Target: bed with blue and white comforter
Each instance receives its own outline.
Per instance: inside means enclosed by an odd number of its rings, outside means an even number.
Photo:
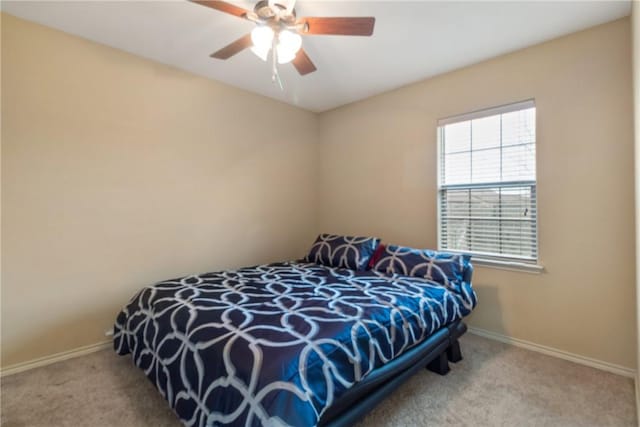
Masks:
[[[385,274],[377,271],[360,271],[332,268],[312,263],[288,262],[191,276],[162,282],[143,288],[118,315],[114,332],[115,350],[122,355],[131,353],[134,363],[145,372],[186,426],[244,425],[275,425],[312,426],[317,424],[324,411],[346,391],[376,369],[423,341],[438,329],[469,314],[476,304],[476,296],[469,283],[463,283],[454,290],[421,278]]]

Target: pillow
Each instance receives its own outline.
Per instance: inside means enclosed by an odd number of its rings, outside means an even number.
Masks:
[[[391,274],[398,274],[407,276],[420,277],[439,283],[450,289],[458,289],[460,284],[463,280],[464,271],[469,263],[470,256],[465,254],[456,254],[425,249],[422,250],[394,245],[386,245],[384,252],[374,265],[375,270]]]
[[[380,239],[371,237],[360,237],[320,234],[311,248],[305,259],[308,262],[313,262],[332,267],[345,268],[358,271],[362,271],[366,269],[371,258],[380,242]]]
[[[368,268],[369,270],[373,269],[375,265],[378,261],[384,252],[385,246],[384,244],[379,244],[379,245],[371,257],[371,258],[368,264]]]

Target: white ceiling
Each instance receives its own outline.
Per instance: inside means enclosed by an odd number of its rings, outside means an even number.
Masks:
[[[284,92],[272,83],[269,65],[247,50],[226,61],[211,59],[208,55],[253,29],[253,23],[183,0],[165,1],[3,1],[1,6],[4,12],[163,63],[310,110],[320,112],[420,80],[585,28],[626,16],[630,13],[631,1],[529,1],[525,2],[365,1],[297,1],[298,16],[376,16],[376,25],[373,37],[305,36],[303,46],[319,70],[301,78],[291,64],[280,66]],[[252,9],[253,2],[231,1],[238,6]]]

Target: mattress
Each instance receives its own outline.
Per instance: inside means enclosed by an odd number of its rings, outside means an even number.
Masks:
[[[221,425],[278,425],[309,426],[316,425],[324,412],[349,390],[377,369],[406,352],[444,326],[451,324],[469,314],[476,304],[476,296],[469,283],[463,283],[456,292],[447,289],[437,283],[418,278],[396,275],[390,276],[374,271],[359,272],[300,262],[286,262],[190,276],[156,283],[140,290],[118,315],[114,330],[114,346],[119,355],[131,354],[135,364],[143,370],[186,426]]]

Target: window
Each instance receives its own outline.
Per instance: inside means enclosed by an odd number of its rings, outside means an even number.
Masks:
[[[536,186],[536,110],[533,100],[441,120],[438,124],[439,154],[439,247],[443,250],[470,253],[476,258],[498,261],[535,264],[538,259]]]

